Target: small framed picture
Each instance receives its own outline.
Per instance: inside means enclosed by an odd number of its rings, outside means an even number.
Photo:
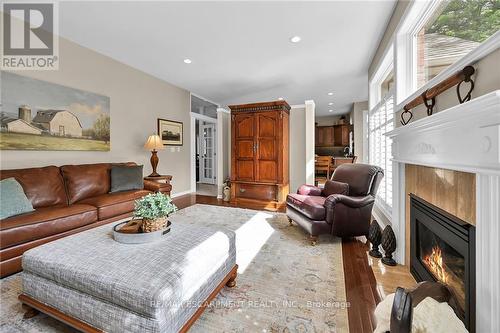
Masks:
[[[163,144],[167,146],[183,146],[183,123],[181,122],[174,121],[163,119],[158,118],[158,134],[162,140]]]

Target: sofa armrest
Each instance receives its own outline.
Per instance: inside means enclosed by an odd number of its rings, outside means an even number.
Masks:
[[[144,180],[144,189],[154,192],[159,192],[162,184],[157,182],[148,180]]]
[[[297,189],[297,194],[303,195],[314,196],[321,196],[322,194],[322,190],[318,187],[311,185],[305,185],[307,184],[300,186],[298,190]]]
[[[352,197],[340,194],[333,194],[328,196],[325,202],[325,207],[332,208],[335,204],[340,203],[344,204],[352,208],[360,208],[374,203],[375,199],[372,195],[357,197]]]

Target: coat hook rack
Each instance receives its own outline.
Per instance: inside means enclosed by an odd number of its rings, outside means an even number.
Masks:
[[[401,124],[404,125],[408,124],[413,117],[412,109],[421,104],[425,105],[427,109],[427,115],[429,116],[433,114],[433,109],[435,105],[437,96],[452,87],[456,85],[456,90],[459,103],[461,104],[470,100],[471,98],[471,93],[474,88],[474,82],[472,79],[472,75],[476,72],[473,66],[466,66],[460,71],[425,91],[420,95],[405,105],[401,114]],[[469,89],[465,96],[462,98],[460,90],[461,85],[463,82],[470,83]]]

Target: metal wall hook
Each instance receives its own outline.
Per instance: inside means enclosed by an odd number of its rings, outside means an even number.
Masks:
[[[427,90],[422,94],[423,102],[427,109],[427,115],[430,116],[433,114],[433,109],[435,105],[435,97],[433,97],[429,99],[426,96],[426,95],[428,91]],[[429,102],[430,100],[430,104]]]
[[[470,77],[469,80],[466,80],[462,81],[457,85],[456,90],[458,99],[461,105],[462,104],[470,100],[471,98],[471,92],[473,91],[474,87],[474,82]],[[468,91],[464,98],[461,97],[460,87],[463,82],[471,83]]]
[[[408,124],[411,120],[413,117],[413,113],[409,110],[405,108],[403,112],[401,114],[401,121],[400,121],[403,126]]]

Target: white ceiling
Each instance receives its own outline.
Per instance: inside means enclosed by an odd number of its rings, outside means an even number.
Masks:
[[[275,100],[282,96],[289,104],[303,104],[305,100],[314,99],[318,116],[346,113],[354,102],[367,100],[367,75],[368,67],[394,6],[395,0],[375,1],[295,2],[66,2],[60,2],[60,34],[64,37],[223,105],[239,103]],[[288,40],[296,34],[303,39],[295,45]],[[193,59],[189,66],[182,61],[186,58]],[[327,105],[333,101],[333,107]]]

